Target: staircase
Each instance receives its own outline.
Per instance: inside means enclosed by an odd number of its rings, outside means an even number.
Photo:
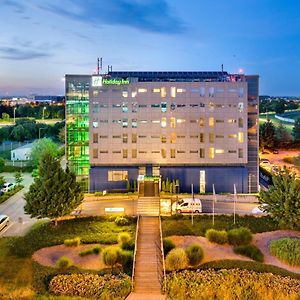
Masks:
[[[140,197],[138,198],[137,207],[137,214],[141,216],[159,216],[160,210],[160,198],[158,197]]]
[[[134,289],[133,293],[130,294],[127,299],[130,300],[140,299],[145,300],[159,300],[166,299],[164,295],[161,294],[161,285],[163,278],[163,272],[162,257],[160,245],[160,236],[159,217],[151,216],[141,216],[139,223],[139,230],[137,242],[137,248],[135,266]]]

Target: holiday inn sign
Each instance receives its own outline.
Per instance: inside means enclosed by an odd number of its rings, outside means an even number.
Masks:
[[[130,81],[127,77],[127,79],[119,78],[104,78],[101,76],[92,76],[92,86],[95,87],[100,87],[104,85],[118,85],[118,86],[123,85],[127,85],[131,82]]]

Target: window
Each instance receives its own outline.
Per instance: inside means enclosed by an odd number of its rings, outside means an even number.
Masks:
[[[177,104],[178,109],[179,108],[183,108],[186,107],[186,104]]]
[[[216,108],[222,108],[226,107],[222,104],[216,104],[216,106],[215,104]]]
[[[210,117],[209,120],[209,127],[213,128],[214,126],[214,117]]]
[[[199,118],[199,125],[200,127],[204,127],[205,126],[205,122],[204,118]]]
[[[136,133],[132,133],[132,143],[137,143],[137,134]]]
[[[167,112],[167,102],[161,102],[161,112]]]
[[[171,87],[170,89],[171,93],[171,97],[174,98],[176,97],[176,87]]]
[[[120,108],[121,106],[121,104],[113,104],[112,107],[115,108]]]
[[[162,158],[166,158],[166,149],[161,149],[161,154]]]
[[[147,138],[147,136],[145,135],[139,135],[138,138]]]
[[[113,123],[121,124],[121,120],[112,120],[112,124]]]
[[[170,149],[170,156],[171,158],[175,158],[176,153],[175,155],[176,152],[175,149]]]
[[[137,158],[137,149],[132,149],[132,158]]]
[[[224,123],[224,120],[220,119],[218,119],[217,118],[216,123]]]
[[[244,149],[240,148],[238,150],[238,158],[243,158],[243,150]]]
[[[92,108],[92,113],[99,113],[100,109],[99,108],[99,103],[93,103]]]
[[[208,94],[210,94],[207,96],[211,97],[214,97],[214,91],[215,93],[214,88],[215,87],[210,87],[209,90]]]
[[[122,171],[120,170],[116,171],[110,170],[108,172],[108,181],[127,181],[128,179],[128,171]]]
[[[205,149],[204,148],[200,148],[200,153],[199,151],[200,155],[200,158],[205,158]]]
[[[166,135],[163,134],[161,137],[161,143],[166,143],[167,141]]]
[[[93,124],[93,128],[98,128],[99,126],[99,122],[97,121],[93,121],[92,126]]]
[[[229,133],[228,138],[236,138],[238,136],[235,134],[230,134]]]
[[[237,153],[237,151],[235,150],[228,150],[228,153],[233,154],[233,153]]]
[[[205,193],[206,189],[206,181],[205,176],[206,178],[205,174],[205,170],[200,170],[200,193]]]
[[[186,92],[186,89],[180,88],[178,88],[177,91],[177,93],[182,93]]]
[[[98,149],[93,149],[93,158],[98,158]]]
[[[224,153],[224,149],[216,149],[215,152],[217,154],[223,154]]]
[[[191,89],[191,93],[198,93],[201,91],[199,89],[193,88]]]
[[[190,107],[198,107],[200,105],[196,104],[190,104]]]
[[[155,88],[151,90],[153,91],[151,92],[155,93],[159,93],[162,91],[158,88]]]
[[[183,154],[187,151],[181,150],[177,150],[177,153],[179,154]]]
[[[161,120],[161,127],[164,128],[167,126],[167,118],[166,117],[162,117]]]
[[[200,143],[204,143],[205,141],[204,133],[200,133],[199,137]]]
[[[170,127],[172,128],[176,128],[176,121],[175,117],[171,117],[170,120]]]
[[[108,154],[108,150],[100,150],[100,154]]]
[[[160,106],[160,104],[151,104],[151,108],[159,108]]]
[[[122,126],[123,128],[127,128],[128,126],[128,118],[123,118],[122,122]]]
[[[244,95],[244,89],[242,87],[238,89],[240,90],[238,91],[239,93],[239,97],[243,97]]]
[[[154,150],[150,152],[153,154],[159,154],[161,152],[157,150]],[[154,174],[153,176],[155,176]]]
[[[99,105],[101,109],[102,108],[108,108],[108,104],[105,104],[103,103]]]
[[[238,126],[239,128],[243,128],[243,118],[239,118],[238,121]]]
[[[237,122],[236,121],[235,119],[234,119],[228,119],[228,123],[232,124]]]
[[[132,91],[131,95],[133,99],[134,98],[135,98],[137,94],[137,91]]]
[[[119,150],[113,150],[112,153],[115,154],[121,154],[121,151]]]
[[[128,134],[127,133],[123,133],[122,137],[123,143],[128,143]]]
[[[128,96],[128,91],[123,91],[122,93],[122,97],[127,98]]]
[[[149,121],[146,120],[141,120],[140,123],[145,124]]]
[[[160,120],[152,120],[151,122],[155,124],[161,123],[160,122]]]
[[[147,151],[143,150],[139,150],[138,153],[143,154],[147,154]]]
[[[158,135],[151,135],[151,138],[154,138],[159,139],[161,137]]]
[[[113,139],[117,139],[122,137],[119,135],[114,135],[113,136],[112,135]]]
[[[132,102],[132,113],[136,113],[137,111],[138,103],[136,102]]]
[[[147,106],[147,104],[139,104],[138,107],[141,108],[146,108]]]
[[[213,111],[215,106],[216,105],[212,102],[209,102],[208,107],[209,111]]]
[[[93,143],[98,143],[98,134],[97,133],[93,133]]]
[[[101,139],[108,138],[108,136],[106,135],[100,135],[99,138]]]
[[[241,101],[239,104],[238,102],[238,106],[239,112],[243,112],[244,108],[244,105]]]
[[[167,88],[163,87],[161,89],[161,97],[164,98],[166,97],[166,89]]]
[[[93,92],[93,96],[98,96],[99,92],[98,90],[94,90]]]
[[[137,119],[132,119],[132,128],[137,128]]]
[[[122,102],[122,112],[127,113],[128,111],[128,102]]]
[[[243,143],[244,141],[244,136],[243,132],[238,132],[238,141],[239,143]]]
[[[205,87],[200,87],[200,95],[201,97],[205,97]]]
[[[146,93],[147,91],[147,89],[145,88],[139,88],[138,91],[138,93]]]
[[[200,107],[204,108],[205,106],[205,104],[201,102],[199,104]]]
[[[123,149],[123,158],[127,158],[128,156],[128,149]]]
[[[198,135],[190,135],[190,138],[198,138]]]
[[[180,124],[184,123],[187,121],[184,119],[177,119],[177,123]]]
[[[213,159],[214,157],[214,148],[212,147],[211,146],[208,150],[209,154],[209,158]]]
[[[197,154],[198,152],[198,150],[190,150],[190,154]]]
[[[175,144],[176,142],[176,133],[171,133],[170,138],[170,140],[171,144]]]
[[[209,141],[210,143],[214,143],[214,139],[215,137],[214,133],[209,133]]]
[[[178,139],[182,139],[185,138],[185,135],[178,135],[177,137]]]
[[[224,135],[217,135],[214,137],[219,138],[224,138]]]
[[[190,123],[197,123],[197,120],[190,120]]]

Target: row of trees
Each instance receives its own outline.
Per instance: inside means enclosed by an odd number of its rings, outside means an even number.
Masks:
[[[21,142],[28,140],[32,140],[41,137],[50,137],[58,141],[64,142],[64,131],[65,121],[59,122],[53,125],[49,125],[41,123],[36,123],[36,120],[24,119],[17,119],[15,125],[9,126],[5,126],[0,129],[0,142],[9,140]]]
[[[64,105],[49,105],[41,104],[35,105],[29,104],[25,104],[23,105],[17,105],[15,111],[15,117],[18,118],[26,118],[30,117],[38,119],[42,119],[43,117],[46,119],[50,119],[54,118],[63,119],[65,118],[65,109]],[[6,118],[13,118],[14,116],[14,107],[9,106],[1,104],[0,107],[0,116]]]
[[[179,193],[180,189],[180,183],[179,179],[174,180],[170,181],[167,177],[166,180],[162,180],[162,184],[161,189],[163,192],[175,193]]]
[[[297,119],[293,128],[292,135],[288,132],[286,128],[281,124],[277,127],[274,126],[273,122],[269,120],[261,125],[260,126],[259,131],[260,129],[259,135],[260,133],[260,149],[262,150],[265,148],[284,147],[289,145],[296,141],[296,143],[300,142],[300,118],[298,119]]]
[[[292,110],[300,108],[298,103],[294,101],[290,100],[288,101],[284,99],[277,99],[271,100],[264,98],[260,98],[259,108],[259,112],[261,113],[274,112],[277,114],[282,114],[287,110]]]

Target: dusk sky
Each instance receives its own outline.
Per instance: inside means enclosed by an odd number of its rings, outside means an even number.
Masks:
[[[113,70],[176,71],[219,71],[224,63],[224,71],[237,72],[241,67],[246,74],[260,74],[260,94],[300,96],[300,0],[205,0],[35,0],[0,0],[1,19],[0,50],[0,95],[27,95],[31,93],[44,94],[64,94],[64,85],[63,78],[65,74],[91,74],[95,71],[97,57],[103,57],[103,65],[106,72],[108,64],[113,66]]]

